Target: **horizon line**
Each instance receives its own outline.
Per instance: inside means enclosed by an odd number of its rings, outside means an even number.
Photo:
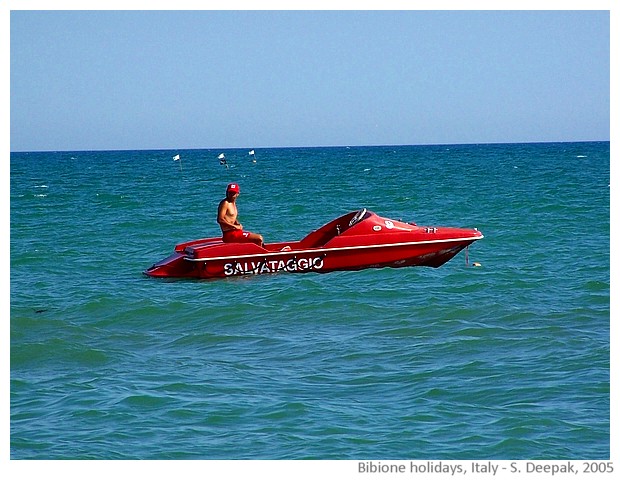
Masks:
[[[30,150],[10,150],[10,154],[17,153],[57,153],[80,152],[103,152],[146,151],[181,151],[204,150],[214,150],[218,151],[252,149],[287,149],[318,148],[352,148],[403,147],[420,146],[418,147],[431,146],[462,146],[485,145],[505,145],[540,144],[599,143],[610,143],[610,139],[606,140],[587,140],[555,141],[522,141],[500,142],[481,142],[437,143],[403,144],[372,144],[360,145],[344,144],[340,145],[292,146],[270,146],[248,147],[244,146],[238,147],[187,147],[173,148],[169,147],[161,148],[117,148],[105,149],[101,148],[91,149],[72,149],[64,150],[52,149]]]

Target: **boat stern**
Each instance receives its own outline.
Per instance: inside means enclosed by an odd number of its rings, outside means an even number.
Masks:
[[[146,275],[152,277],[190,277],[194,266],[192,263],[185,260],[185,253],[175,252],[168,257],[154,264],[149,268],[143,272]]]

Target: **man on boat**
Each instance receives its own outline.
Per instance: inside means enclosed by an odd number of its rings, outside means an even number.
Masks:
[[[259,234],[248,232],[244,232],[242,226],[237,220],[238,213],[236,204],[236,200],[240,192],[239,185],[235,183],[228,184],[226,192],[226,198],[219,203],[217,221],[222,229],[223,237],[223,241],[227,243],[239,243],[252,242],[262,247],[263,245],[263,237]]]

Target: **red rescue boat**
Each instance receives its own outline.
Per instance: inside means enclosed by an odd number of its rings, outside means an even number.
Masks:
[[[340,270],[357,270],[369,268],[417,266],[440,267],[463,249],[475,241],[483,238],[482,233],[476,229],[419,226],[382,217],[363,208],[342,216],[315,230],[299,241],[266,244],[262,247],[253,243],[224,243],[220,237],[203,239],[177,244],[173,254],[154,265],[144,272],[147,276],[178,278],[213,278],[283,272],[299,273],[308,272],[323,273]]]

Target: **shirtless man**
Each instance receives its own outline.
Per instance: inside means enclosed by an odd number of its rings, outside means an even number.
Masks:
[[[250,232],[244,232],[242,226],[237,220],[238,213],[236,204],[236,200],[240,192],[238,184],[232,183],[228,185],[226,192],[226,198],[219,203],[217,220],[223,232],[223,241],[227,243],[239,243],[252,242],[262,247],[263,245],[263,237],[258,234]]]

